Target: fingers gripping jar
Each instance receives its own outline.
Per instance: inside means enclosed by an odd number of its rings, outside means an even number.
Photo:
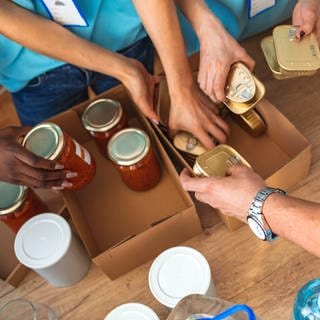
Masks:
[[[16,185],[3,182],[0,182],[0,221],[4,222],[13,232],[17,233],[18,231],[25,222],[34,216],[41,213],[48,211],[46,204],[35,194],[33,190],[24,186]]]
[[[71,137],[66,132],[62,131],[60,127],[53,123],[42,123],[33,128],[25,137],[23,141],[23,146],[24,146],[33,153],[43,158],[56,161],[63,165],[65,169],[77,173],[76,177],[68,179],[73,185],[64,189],[75,190],[80,189],[89,183],[95,175],[95,161],[88,151]]]
[[[144,131],[134,128],[129,128],[121,131],[112,137],[108,145],[108,156],[114,163],[124,183],[131,189],[135,191],[145,191],[152,188],[159,182],[161,175],[161,169],[155,154],[151,146],[150,139]]]
[[[127,126],[127,122],[122,108],[120,103],[117,101],[109,99],[100,99],[91,103],[85,110],[82,115],[82,122],[84,126],[90,133],[93,137],[99,149],[104,156],[106,156],[106,151],[107,145],[112,136]]]

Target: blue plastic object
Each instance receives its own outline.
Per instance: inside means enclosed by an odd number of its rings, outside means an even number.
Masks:
[[[292,319],[295,320],[320,320],[320,278],[311,280],[307,283],[299,290],[295,300],[294,305]]]
[[[248,320],[256,320],[256,317],[252,309],[246,305],[241,304],[237,304],[227,309],[221,313],[213,317],[207,318],[209,317],[204,318],[200,318],[197,320],[222,320],[239,312],[246,312],[248,316]]]

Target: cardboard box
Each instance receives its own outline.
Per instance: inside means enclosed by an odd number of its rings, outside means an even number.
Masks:
[[[297,184],[308,175],[311,161],[311,145],[303,135],[271,103],[264,99],[255,107],[267,124],[267,129],[265,133],[258,137],[253,137],[245,131],[234,121],[232,115],[228,116],[226,120],[230,126],[231,135],[226,143],[237,150],[251,165],[253,169],[263,177],[269,186],[282,188],[290,191]],[[170,99],[168,94],[168,90],[165,79],[160,84],[159,89],[157,110],[161,110],[162,118],[166,119],[168,116],[168,111],[170,107]],[[156,125],[153,125],[154,129],[162,142],[165,144],[168,152],[181,166],[191,169],[188,164],[175,148],[171,142]],[[230,230],[235,230],[243,223],[234,218],[221,214],[218,210],[214,210]]]
[[[134,192],[126,187],[111,162],[100,154],[92,138],[83,127],[80,118],[83,110],[90,102],[85,102],[66,112],[51,119],[60,126],[91,152],[96,161],[97,171],[95,178],[84,189],[74,192],[62,192],[73,222],[93,261],[112,279],[123,274],[153,258],[166,249],[179,244],[201,232],[201,227],[194,205],[189,196],[181,187],[177,173],[170,160],[147,121],[136,109],[123,87],[119,86],[98,97],[107,97],[119,101],[122,105],[130,125],[143,128],[149,135],[161,161],[162,167],[162,175],[160,183],[151,190],[144,192]]]
[[[14,249],[14,244],[15,234],[5,224],[0,222],[0,278],[16,288],[30,270],[24,266],[20,264],[15,256]],[[50,211],[53,212],[64,215],[66,215],[64,202],[61,196],[55,192],[48,190],[42,190],[38,189],[40,190],[35,190],[41,199],[47,204]]]

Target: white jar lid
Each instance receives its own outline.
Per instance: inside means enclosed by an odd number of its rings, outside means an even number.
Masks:
[[[164,305],[170,308],[174,308],[179,301],[186,296],[192,294],[206,294],[211,284],[211,273],[209,265],[205,257],[199,252],[189,247],[184,247],[180,246],[169,249],[160,254],[155,260],[152,265],[149,272],[149,286],[152,293],[157,300]]]
[[[16,236],[14,246],[15,253],[19,261],[26,266],[33,269],[41,269],[49,267],[58,262],[65,254],[70,246],[72,234],[70,227],[66,220],[57,214],[49,213],[45,213],[36,216],[27,221],[19,230]]]
[[[129,304],[124,304],[119,306],[111,311],[105,318],[104,320],[160,320],[159,318],[153,310],[146,306],[142,304],[136,303],[127,303]]]

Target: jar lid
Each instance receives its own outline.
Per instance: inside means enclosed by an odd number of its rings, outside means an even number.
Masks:
[[[109,158],[117,164],[125,166],[129,166],[135,164],[144,158],[150,148],[150,140],[148,136],[145,132],[140,129],[134,128],[129,128],[120,131],[111,138],[108,144],[108,152]]]
[[[27,193],[27,187],[19,185],[16,185],[0,181],[0,215],[4,215],[9,214],[13,212],[22,204],[26,197]]]
[[[180,246],[169,249],[160,254],[155,260],[152,265],[149,272],[149,287],[152,293],[157,300],[164,305],[170,308],[174,308],[181,299],[191,294],[206,294],[211,284],[211,272],[208,262],[202,254],[196,250],[189,247],[184,247]]]
[[[101,132],[108,131],[119,123],[123,114],[123,111],[120,103],[117,101],[109,99],[100,99],[91,103],[85,110],[82,115],[82,122],[84,126],[87,130],[97,132]]]
[[[104,320],[129,320],[127,319],[134,320],[160,320],[159,318],[154,311],[150,308],[142,304],[138,303],[128,303],[119,306],[111,311],[105,318]]]
[[[33,153],[43,158],[51,160],[55,160],[60,154],[62,150],[64,145],[64,141],[63,132],[59,126],[53,123],[43,123],[36,126],[31,130],[28,133],[25,137],[22,144],[25,147]]]
[[[45,213],[36,216],[27,221],[19,230],[15,239],[14,248],[16,256],[21,263],[26,266],[33,269],[43,269],[51,266],[58,262],[65,254],[69,248],[72,236],[70,227],[66,220],[57,214],[49,213]]]

